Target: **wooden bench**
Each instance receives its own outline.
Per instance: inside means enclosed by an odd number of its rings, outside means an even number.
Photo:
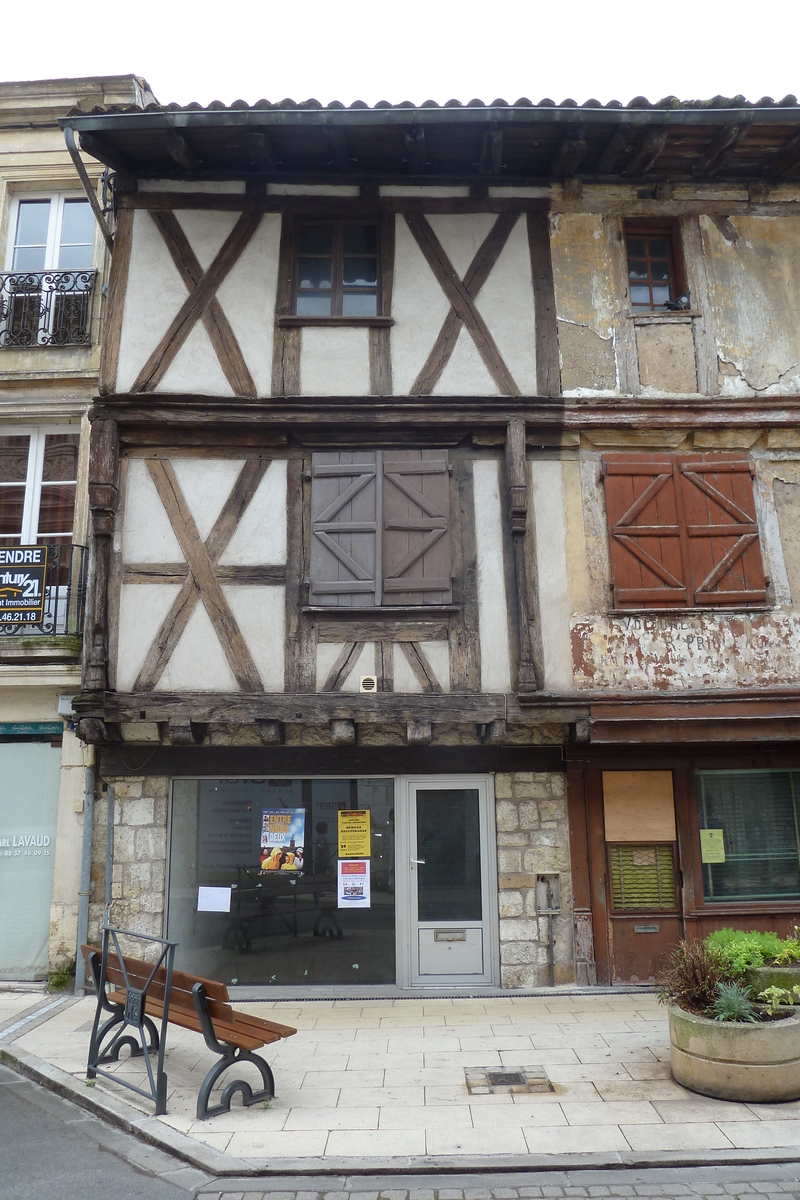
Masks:
[[[240,1092],[244,1106],[274,1098],[274,1077],[268,1064],[255,1050],[296,1033],[296,1029],[233,1010],[225,984],[174,970],[167,998],[167,1022],[202,1033],[207,1046],[221,1058],[206,1074],[197,1096],[197,1117],[202,1120],[230,1109],[232,1097]],[[159,1052],[160,1041],[154,1018],[163,1020],[167,977],[166,969],[126,955],[122,958],[109,951],[103,980],[101,950],[84,944],[81,949],[93,978],[99,1002],[90,1045],[87,1078],[94,1078],[100,1064],[118,1061],[121,1048],[129,1047],[132,1057]],[[219,1103],[209,1108],[210,1092],[225,1070],[244,1061],[258,1068],[264,1087],[255,1093],[247,1081],[235,1078],[224,1087]],[[158,1116],[166,1111],[166,1077],[156,1089],[148,1061],[148,1069]],[[138,1031],[138,1039],[123,1031],[130,1026]],[[101,1010],[110,1015],[101,1026],[99,1018]]]

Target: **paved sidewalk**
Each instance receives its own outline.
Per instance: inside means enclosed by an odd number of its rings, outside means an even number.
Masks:
[[[170,1027],[166,1060],[169,1082],[168,1115],[155,1119],[147,1102],[103,1079],[87,1088],[84,1069],[95,1001],[0,993],[0,1047],[8,1062],[149,1139],[170,1148],[210,1173],[248,1175],[269,1170],[295,1171],[496,1167],[513,1168],[790,1159],[800,1148],[800,1104],[750,1105],[710,1100],[687,1091],[671,1080],[666,1015],[652,994],[555,993],[545,995],[452,999],[342,1000],[242,1003],[236,1006],[298,1027],[298,1035],[264,1051],[276,1074],[276,1100],[198,1123],[193,1113],[199,1084],[214,1059],[197,1034]],[[465,1070],[543,1067],[554,1089],[544,1094],[468,1094]],[[125,1060],[116,1067],[120,1077],[143,1083],[142,1060]]]

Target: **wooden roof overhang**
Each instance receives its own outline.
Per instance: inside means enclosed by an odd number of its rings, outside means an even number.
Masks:
[[[530,104],[387,106],[320,107],[314,102],[200,107],[196,105],[102,110],[65,117],[60,123],[78,133],[82,149],[114,170],[145,178],[236,179],[254,177],[304,182],[401,182],[545,185],[570,177],[584,182],[646,184],[713,181],[745,185],[755,180],[800,183],[800,108],[792,96],[779,103],[726,101],[621,105]]]

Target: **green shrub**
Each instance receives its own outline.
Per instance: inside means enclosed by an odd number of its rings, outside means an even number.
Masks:
[[[737,982],[717,984],[717,995],[713,1005],[714,1019],[721,1022],[746,1022],[755,1023],[758,1019],[749,988]]]
[[[740,930],[725,928],[711,932],[705,939],[705,944],[712,950],[726,963],[734,977],[740,978],[749,970],[780,960],[784,962],[794,959],[800,962],[800,943],[795,939],[782,939],[772,931]]]
[[[777,1014],[780,1008],[793,1005],[794,1001],[793,994],[789,990],[775,986],[771,986],[758,993],[758,1000],[762,1002],[766,1011],[769,1015],[773,1015]],[[796,986],[795,991],[800,990]]]

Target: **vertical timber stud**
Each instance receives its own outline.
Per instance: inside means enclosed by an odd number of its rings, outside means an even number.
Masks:
[[[284,213],[282,217],[274,330],[271,392],[273,396],[300,394],[300,356],[302,340],[302,328],[282,328],[276,319],[290,314],[292,298],[295,234],[294,216],[290,213]]]
[[[506,465],[509,493],[509,506],[514,557],[518,611],[519,641],[519,658],[517,687],[519,691],[539,690],[541,685],[537,678],[533,657],[530,631],[531,611],[526,557],[529,495],[526,461],[525,422],[519,418],[508,423],[506,438]]]
[[[561,386],[555,299],[548,212],[543,210],[527,213],[527,231],[531,265],[534,302],[535,332],[536,380],[537,394],[544,397],[554,397],[560,394]]]
[[[91,430],[89,476],[88,484],[93,536],[94,575],[87,624],[90,639],[83,684],[85,691],[104,691],[108,684],[108,596],[112,542],[118,498],[117,478],[119,458],[119,438],[117,422],[105,419],[94,421]]]
[[[370,393],[375,396],[391,396],[393,391],[391,356],[391,329],[387,327],[369,329]],[[395,233],[396,215],[392,212],[385,212],[381,219],[380,243],[381,249],[381,316],[390,317],[391,311],[395,246]]]
[[[126,293],[133,236],[134,210],[122,209],[117,214],[116,228],[106,304],[106,325],[102,345],[99,372],[98,389],[100,396],[115,392]]]

